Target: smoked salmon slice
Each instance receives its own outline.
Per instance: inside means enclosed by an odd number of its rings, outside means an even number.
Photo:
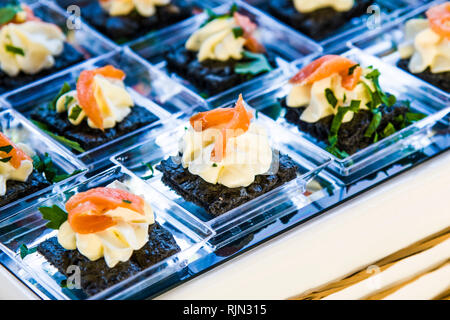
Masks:
[[[219,108],[209,111],[199,113],[190,118],[190,123],[195,131],[203,131],[207,129],[219,129],[219,135],[216,139],[214,149],[211,155],[211,159],[214,161],[220,162],[223,158],[226,148],[227,141],[229,138],[238,136],[244,133],[248,130],[253,115],[245,109],[244,101],[241,93],[237,102],[234,108]]]
[[[140,197],[123,190],[103,187],[100,187],[76,194],[67,201],[65,206],[68,213],[68,220],[73,230],[78,233],[83,234],[93,233],[102,231],[112,226],[116,223],[111,217],[103,215],[108,211],[119,207],[126,208],[144,215],[144,200]]]
[[[258,42],[256,38],[254,38],[253,33],[257,30],[257,25],[252,22],[250,18],[237,12],[235,12],[233,16],[237,25],[238,25],[243,29],[244,33],[244,37],[246,40],[245,46],[252,52],[257,53],[261,53],[265,52],[264,46]]]
[[[98,128],[102,130],[104,129],[102,115],[94,96],[94,90],[93,86],[94,80],[95,75],[101,75],[105,77],[113,78],[121,80],[125,79],[125,74],[122,70],[114,68],[113,66],[107,64],[107,66],[100,68],[92,70],[85,70],[81,72],[76,86],[77,94],[79,101],[81,107],[88,117],[94,124]]]
[[[8,152],[4,151],[0,151],[0,158],[2,159],[6,159],[10,157],[9,163],[16,169],[20,167],[21,163],[23,160],[27,160],[32,161],[32,160],[24,151],[19,148],[14,144],[12,142],[7,136],[0,132],[0,147],[7,147],[8,149],[9,145],[12,149]]]
[[[450,1],[442,4],[432,7],[426,11],[426,15],[429,21],[431,29],[438,34],[446,38],[450,38]]]
[[[352,90],[357,84],[362,74],[362,68],[358,66],[353,69],[353,72],[349,72],[351,67],[354,67],[357,63],[347,58],[336,55],[325,55],[309,64],[300,70],[289,82],[302,85],[310,84],[328,77],[335,73],[341,74],[342,80],[342,86],[348,90]]]

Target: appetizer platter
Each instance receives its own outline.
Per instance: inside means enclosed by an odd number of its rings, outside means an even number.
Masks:
[[[448,92],[448,25],[450,8],[446,0],[424,4],[414,1],[320,1],[321,7],[307,7],[308,13],[293,10],[308,3],[304,1],[283,1],[276,7],[273,1],[190,1],[186,0],[124,1],[45,0],[41,1],[11,1],[0,6],[0,20],[10,17],[0,31],[24,27],[23,14],[63,26],[71,16],[67,8],[74,5],[81,7],[80,28],[74,31],[76,41],[66,33],[58,40],[81,54],[80,60],[56,70],[53,65],[31,80],[0,92],[0,263],[42,299],[138,299],[154,297],[213,268],[282,233],[450,149],[450,96]],[[375,3],[381,8],[382,26],[372,30],[368,25],[367,8]],[[6,73],[11,64],[4,64],[0,53],[0,72]],[[302,20],[297,29],[286,25]],[[64,50],[59,57],[71,59]],[[422,36],[431,41],[423,45]]]

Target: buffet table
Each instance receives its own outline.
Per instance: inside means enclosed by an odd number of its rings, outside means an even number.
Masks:
[[[157,299],[286,299],[345,276],[419,240],[450,226],[450,200],[448,196],[450,181],[450,153],[446,152],[392,179],[368,192],[353,199],[304,224],[293,229],[157,297]],[[0,299],[38,299],[33,293],[2,267],[0,275]],[[448,278],[442,280],[449,282]]]

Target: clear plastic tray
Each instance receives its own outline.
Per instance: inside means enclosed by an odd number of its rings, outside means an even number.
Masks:
[[[259,114],[257,121],[267,129],[270,136],[272,147],[281,153],[289,155],[299,166],[299,170],[297,178],[265,194],[223,214],[217,217],[210,215],[202,208],[185,200],[161,182],[162,173],[155,168],[153,177],[146,180],[147,184],[158,191],[159,195],[170,200],[173,208],[187,210],[209,225],[219,234],[237,226],[258,216],[271,216],[275,212],[277,216],[294,211],[303,206],[303,193],[305,185],[309,179],[316,175],[328,164],[330,159],[328,155],[318,156],[312,154],[307,146],[308,142],[301,143],[294,134],[278,126],[266,116]],[[151,170],[145,165],[149,163],[154,167],[162,160],[177,154],[178,150],[178,142],[184,133],[186,124],[190,116],[185,115],[172,122],[172,126],[163,132],[156,134],[150,139],[122,152],[111,158],[112,161],[128,169],[140,177],[145,177],[151,174]],[[193,110],[192,114],[205,110],[203,109]]]
[[[170,79],[156,68],[150,65],[126,47],[110,53],[90,60],[82,64],[59,73],[35,84],[13,92],[4,96],[5,100],[15,109],[27,116],[31,110],[42,104],[48,104],[57,94],[65,81],[74,86],[80,71],[111,64],[121,69],[126,73],[125,84],[131,93],[136,104],[144,107],[157,116],[160,120],[118,138],[100,146],[77,155],[78,158],[91,167],[104,165],[108,162],[103,161],[111,155],[143,139],[154,130],[160,129],[164,122],[168,121],[172,115],[200,105],[205,105],[204,100]],[[71,149],[67,151],[76,154]]]
[[[398,45],[404,40],[404,24],[411,19],[420,17],[424,18],[426,10],[430,7],[443,2],[442,0],[438,0],[419,7],[411,11],[407,14],[396,20],[389,23],[378,29],[369,31],[355,38],[349,43],[350,47],[357,48],[363,50],[367,53],[378,57],[385,62],[396,66],[400,58],[400,56],[397,50]],[[450,97],[450,94],[434,86],[432,87],[436,89],[428,92],[433,93],[437,90],[443,95]],[[428,89],[424,85],[423,89]],[[407,72],[401,69],[400,69],[402,72]],[[414,76],[413,72],[408,74],[410,74]],[[422,81],[420,78],[416,78]]]
[[[173,207],[159,197],[157,193],[132,174],[125,172],[119,167],[115,167],[95,176],[61,193],[56,194],[40,205],[34,205],[1,222],[0,223],[0,247],[10,260],[16,270],[17,276],[24,280],[35,289],[37,294],[58,299],[83,299],[87,297],[78,291],[60,287],[60,282],[66,278],[59,272],[38,252],[30,254],[22,260],[18,249],[23,243],[29,248],[33,248],[50,237],[56,236],[57,231],[46,227],[46,223],[38,210],[38,206],[49,206],[56,204],[63,208],[67,198],[74,193],[100,186],[104,186],[115,180],[119,180],[127,185],[133,193],[143,196],[153,208],[156,221],[173,235],[181,251],[173,255],[127,279],[89,298],[90,299],[121,299],[130,298],[134,294],[150,287],[169,276],[182,272],[187,265],[200,257],[200,250],[209,250],[206,243],[214,233],[210,228],[183,210]]]
[[[333,160],[329,167],[337,175],[346,182],[354,181],[412,153],[423,147],[429,142],[428,138],[435,134],[436,125],[442,127],[449,126],[446,117],[449,111],[449,100],[440,96],[438,92],[431,87],[424,90],[428,85],[405,73],[357,49],[353,49],[343,55],[358,62],[363,66],[373,66],[381,71],[380,84],[384,89],[397,96],[397,100],[411,100],[411,109],[428,115],[427,117],[394,134],[371,145],[344,159],[339,159],[325,150],[326,144],[318,141],[306,133],[299,131],[296,126],[287,122],[284,117],[284,109],[280,106],[279,99],[286,97],[289,92],[288,81],[291,76],[308,62],[301,62],[297,64],[297,68],[292,72],[272,81],[272,85],[262,88],[259,92],[247,97],[247,102],[265,114],[276,120],[277,123],[295,133],[299,140],[308,140],[313,149],[313,153],[322,157],[329,156]],[[431,90],[434,94],[426,92]]]
[[[202,0],[185,0],[186,3],[190,4],[193,8],[193,16],[200,14],[203,10],[207,9],[211,9],[221,5],[221,1],[217,0],[210,0],[206,1]],[[85,8],[89,2],[95,0],[74,0],[72,3],[80,7],[81,10],[85,10]],[[172,25],[158,30],[153,30],[149,29],[147,34],[151,34],[183,23],[188,20],[194,18],[190,16],[190,18],[183,20]],[[147,36],[145,35],[134,40],[124,41],[119,41],[118,44],[122,45],[126,45],[132,42],[137,41],[142,38]],[[88,25],[90,24],[83,18],[83,14],[81,14],[81,19]],[[54,5],[59,6],[58,3]],[[107,37],[106,35],[103,36]],[[62,8],[65,9],[67,8]]]
[[[8,204],[4,206],[0,207],[0,220],[13,213],[21,210],[35,203],[43,202],[48,197],[48,193],[52,190],[61,190],[75,183],[84,175],[86,168],[81,162],[61,148],[48,138],[44,136],[39,132],[22,116],[13,110],[5,110],[0,113],[0,131],[5,134],[16,143],[22,143],[26,144],[34,150],[40,157],[46,153],[52,158],[55,168],[60,172],[57,174],[70,174],[77,170],[83,171],[67,179],[52,185]]]
[[[287,68],[289,63],[295,60],[320,53],[322,49],[318,44],[277,22],[265,14],[241,1],[235,1],[241,12],[249,16],[258,24],[259,30],[258,35],[261,42],[277,57],[276,61],[279,68]],[[182,45],[186,42],[190,35],[202,25],[208,14],[203,13],[180,24],[150,35],[130,44],[131,49],[147,60],[168,72],[166,68],[165,53],[170,47],[174,47]],[[171,72],[172,77],[195,92],[200,92],[186,80]],[[233,1],[213,10],[217,14],[228,12]],[[270,77],[271,73],[257,77],[260,78]],[[213,99],[216,97],[204,96],[204,98]],[[255,79],[248,81],[248,83],[255,81]],[[218,95],[226,94],[227,91]],[[234,87],[238,89],[241,85]]]
[[[325,52],[338,52],[346,49],[346,42],[351,39],[372,28],[376,28],[378,23],[383,24],[400,16],[412,5],[419,3],[421,1],[413,0],[376,0],[374,5],[368,13],[360,17],[356,17],[351,20],[345,25],[330,33],[330,35],[325,38],[317,41],[323,46]],[[246,2],[265,12],[269,11],[267,4],[269,0],[246,0]],[[281,21],[286,24],[288,23]]]

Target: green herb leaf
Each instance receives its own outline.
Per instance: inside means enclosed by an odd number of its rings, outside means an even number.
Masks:
[[[375,109],[373,109],[372,112],[373,112],[373,116],[369,125],[364,135],[366,137],[370,137],[375,133],[381,122],[382,116],[381,112],[379,110]]]
[[[269,72],[273,70],[265,55],[260,53],[253,53],[248,51],[244,51],[244,59],[251,60],[246,62],[241,62],[235,65],[235,72],[238,74],[246,74],[257,75],[262,73]]]
[[[379,142],[378,141],[379,139],[378,132],[375,132],[374,139],[373,138],[373,143]]]
[[[58,230],[63,223],[68,220],[68,216],[67,212],[66,212],[56,205],[51,206],[53,207],[40,207],[39,210],[41,212],[43,219],[50,221],[45,225],[49,228]]]
[[[37,247],[32,248],[30,249],[24,244],[23,244],[19,247],[20,255],[21,259],[23,259],[28,255],[36,252],[37,251]]]
[[[133,203],[129,200],[122,200],[122,202],[129,204]]]
[[[12,158],[11,156],[9,157],[0,159],[0,162],[5,163],[9,162]]]
[[[334,93],[330,88],[326,88],[325,91],[325,96],[329,104],[334,108],[335,108],[338,102],[337,98],[335,97]]]
[[[391,135],[395,133],[396,131],[396,129],[395,128],[391,122],[390,121],[384,129],[383,132],[383,137],[386,137]]]
[[[352,75],[353,74],[355,69],[360,66],[360,64],[356,64],[354,65],[348,69],[348,75]]]
[[[406,120],[409,122],[413,122],[421,120],[425,118],[426,116],[425,114],[419,113],[407,112],[405,115]]]
[[[69,116],[67,117],[70,119],[75,121],[79,116],[82,111],[82,108],[78,105],[74,106],[71,110],[71,112]]]
[[[142,163],[142,165],[146,166],[151,172],[151,174],[147,176],[141,178],[141,179],[146,180],[147,180],[153,177],[154,175],[154,170],[152,165],[150,164],[152,163]]]
[[[6,154],[10,153],[13,149],[12,145],[8,145],[0,147],[0,151],[3,152],[7,153]]]
[[[344,151],[339,150],[336,146],[330,146],[326,148],[326,150],[335,156],[341,159],[345,158],[349,156],[349,154]]]
[[[332,121],[330,132],[330,136],[336,136],[338,132],[341,125],[344,117],[346,113],[350,111],[357,112],[359,108],[361,101],[359,100],[352,100],[350,106],[346,107],[339,107],[337,112]]]
[[[25,53],[23,49],[18,47],[16,47],[12,45],[6,44],[5,46],[5,50],[11,53],[23,56],[25,56]]]
[[[213,163],[212,166],[213,167],[218,167],[217,163]]]
[[[0,25],[7,23],[14,19],[17,13],[23,11],[22,7],[21,7],[19,2],[15,1],[10,1],[10,3],[4,7],[0,8]]]
[[[52,110],[56,110],[56,103],[59,98],[66,93],[72,90],[70,85],[66,82],[65,81],[62,87],[59,92],[49,104],[48,107]]]
[[[35,120],[31,120],[39,129],[64,145],[77,151],[82,153],[86,151],[79,145],[79,143],[58,135],[51,132],[46,125],[40,122]]]
[[[68,178],[78,174],[84,171],[84,170],[77,169],[72,172],[73,173],[67,174],[56,175],[53,179],[54,184],[55,183],[68,179]]]
[[[242,27],[236,27],[232,29],[232,31],[234,35],[235,38],[238,38],[243,36],[244,35],[244,31]]]
[[[70,95],[67,95],[65,98],[64,104],[65,108],[66,111],[68,109],[68,105],[74,100],[74,97]]]

